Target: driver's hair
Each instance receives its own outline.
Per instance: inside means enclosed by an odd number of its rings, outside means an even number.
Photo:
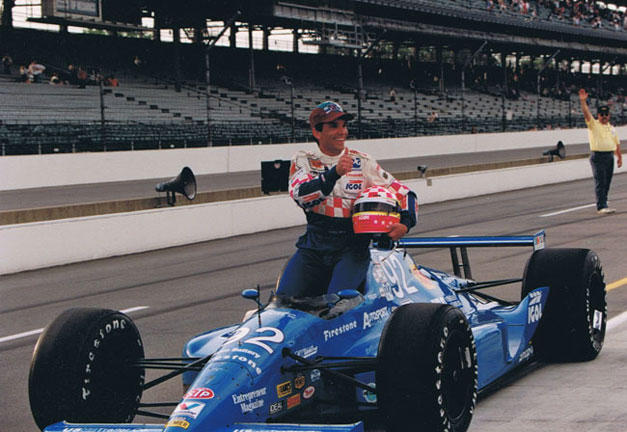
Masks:
[[[323,128],[324,123],[319,123],[314,126],[314,128],[319,132],[321,132]],[[319,147],[319,142],[318,140],[314,135],[313,137],[314,139],[318,145]]]

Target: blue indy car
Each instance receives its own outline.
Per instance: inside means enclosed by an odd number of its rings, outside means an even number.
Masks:
[[[479,393],[504,383],[504,378],[536,362],[588,361],[597,357],[603,345],[607,316],[604,276],[598,255],[587,249],[545,249],[545,233],[524,236],[404,238],[388,249],[371,248],[371,264],[362,288],[311,298],[272,297],[263,305],[257,289],[245,290],[241,295],[257,304],[243,322],[205,332],[186,342],[181,358],[145,359],[142,340],[135,324],[122,312],[96,308],[78,308],[65,311],[46,327],[35,347],[29,378],[30,405],[36,424],[45,432],[277,432],[281,431],[360,432],[370,423],[390,431],[464,431],[469,428]],[[522,277],[500,280],[477,281],[472,278],[467,248],[514,246],[533,247]],[[413,248],[450,248],[453,270],[452,274],[416,264],[406,250]],[[174,377],[183,380],[184,394],[178,402],[142,403],[142,392]],[[520,301],[507,301],[486,293],[483,289],[518,283],[521,287]],[[163,376],[147,381],[147,369],[166,369]],[[132,423],[136,415],[155,417],[154,423]],[[166,410],[168,414],[155,412],[155,407]]]

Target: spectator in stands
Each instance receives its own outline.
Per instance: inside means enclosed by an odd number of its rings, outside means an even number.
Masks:
[[[620,148],[620,143],[615,129],[610,123],[610,108],[606,105],[602,105],[597,108],[597,120],[593,117],[587,104],[588,94],[585,89],[579,89],[579,97],[581,105],[588,131],[589,141],[591,153],[590,159],[595,185],[595,189],[597,214],[602,215],[612,214],[616,211],[608,207],[607,200],[614,169],[614,154],[616,154],[618,168],[622,167],[622,154]]]
[[[435,123],[439,121],[439,115],[436,111],[432,111],[432,113],[428,116],[427,121],[427,122],[431,123]]]
[[[119,81],[112,73],[105,78],[104,85],[114,87],[118,87],[119,85]]]
[[[76,73],[77,78],[77,82],[80,88],[84,89],[87,85],[89,76],[87,72],[83,67],[79,66]]]
[[[63,80],[68,82],[69,84],[76,85],[78,84],[77,72],[77,68],[72,64],[69,64],[68,67],[67,71],[63,73]]]
[[[30,79],[29,77],[28,70],[25,66],[21,65],[20,64],[19,71],[19,76],[18,80],[21,82],[28,83],[30,83]]]
[[[63,84],[60,78],[59,77],[58,73],[54,72],[51,77],[49,83],[52,85],[61,85]]]
[[[389,93],[390,101],[394,103],[395,101],[396,103],[397,93],[395,89],[396,88],[390,88]]]
[[[4,55],[2,59],[3,69],[4,74],[10,75],[11,73],[11,67],[13,63],[13,60],[9,54],[8,53]]]
[[[415,194],[380,167],[374,159],[368,155],[346,147],[345,142],[348,135],[347,122],[354,117],[335,102],[327,101],[319,105],[310,113],[309,120],[313,136],[317,143],[317,148],[312,151],[301,150],[293,157],[290,171],[289,194],[305,212],[307,223],[306,233],[300,237],[296,244],[298,250],[290,259],[281,278],[277,291],[277,295],[304,297],[316,296],[346,289],[358,289],[365,277],[370,261],[369,247],[370,235],[355,234],[351,217],[355,201],[361,192],[372,186],[380,186],[385,193],[396,198],[401,207],[400,222],[389,225],[387,236],[396,242],[416,224],[417,207]]]
[[[45,70],[46,68],[44,65],[40,64],[35,60],[32,60],[28,68],[28,72],[32,77],[32,82],[37,83],[41,81],[41,76]]]

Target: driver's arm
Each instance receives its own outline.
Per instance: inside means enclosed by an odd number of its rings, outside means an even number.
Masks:
[[[307,157],[297,156],[292,161],[290,169],[289,188],[290,197],[302,208],[307,211],[319,204],[332,192],[335,185],[340,176],[337,172],[335,166],[319,175],[314,175],[311,171]]]

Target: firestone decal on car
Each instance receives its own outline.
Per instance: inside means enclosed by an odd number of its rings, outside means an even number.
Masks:
[[[333,338],[342,334],[356,329],[358,325],[357,321],[352,321],[330,330],[324,330],[323,333],[325,342]]]

